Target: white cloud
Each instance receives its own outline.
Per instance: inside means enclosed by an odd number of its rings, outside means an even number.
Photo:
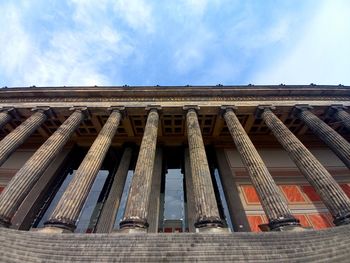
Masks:
[[[202,65],[204,61],[205,57],[206,50],[210,47],[210,43],[213,39],[214,35],[209,31],[204,28],[199,28],[194,32],[190,32],[193,34],[183,39],[184,43],[182,43],[176,47],[174,54],[174,66],[178,73],[183,74],[187,73],[193,69],[198,67]]]
[[[155,31],[155,26],[153,16],[153,11],[151,6],[146,1],[142,0],[118,0],[120,1],[115,1],[114,5],[114,9],[115,13],[125,21],[129,26],[135,30],[143,30],[147,32],[147,33],[151,33]]]
[[[309,24],[299,29],[299,39],[283,54],[276,58],[271,57],[272,63],[266,63],[260,72],[255,75],[253,83],[274,84],[282,83],[291,84],[307,84],[311,83],[326,84],[336,84],[341,83],[346,84],[350,84],[350,76],[349,72],[350,64],[350,29],[350,3],[347,1],[325,1],[319,10],[314,10],[314,16],[310,15],[310,20]]]
[[[38,86],[61,85],[99,85],[122,84],[118,79],[118,68],[121,62],[133,53],[133,47],[124,37],[121,33],[115,30],[109,20],[106,5],[100,4],[98,8],[83,1],[75,0],[71,3],[74,11],[72,15],[73,19],[73,24],[56,29],[43,36],[35,32],[28,32],[25,23],[27,19],[32,19],[26,9],[21,9],[20,5],[15,6],[10,4],[2,5],[3,15],[0,19],[1,24],[8,25],[0,31],[0,69],[5,79],[11,80],[3,85],[15,86],[25,86],[34,85]],[[108,75],[101,70],[106,63],[112,63],[114,58],[118,58],[113,69],[108,69],[115,72],[113,83]]]

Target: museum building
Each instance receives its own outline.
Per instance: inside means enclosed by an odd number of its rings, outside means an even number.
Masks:
[[[347,261],[350,254],[350,171],[350,86],[321,86],[312,84],[304,86],[289,85],[267,86],[218,86],[56,87],[1,88],[0,93],[0,215],[0,260],[9,262],[108,261],[208,261],[217,260],[272,261],[287,259],[306,261],[328,260]]]

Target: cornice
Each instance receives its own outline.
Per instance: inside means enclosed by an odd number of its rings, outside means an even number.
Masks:
[[[114,87],[53,87],[11,88],[6,88],[0,89],[0,102],[25,101],[90,101],[168,101],[180,101],[197,100],[201,101],[212,100],[238,100],[264,100],[265,98],[269,100],[288,100],[303,99],[307,97],[307,99],[327,100],[331,99],[340,100],[350,100],[350,86],[324,86],[306,85],[302,86],[290,85],[281,85],[275,86],[272,85],[268,86],[171,86],[162,86]]]

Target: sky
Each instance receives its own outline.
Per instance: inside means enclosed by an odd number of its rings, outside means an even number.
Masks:
[[[350,85],[350,1],[346,0],[155,0],[23,0],[10,1],[0,0],[0,87],[27,86],[143,85],[202,85],[291,84],[339,84]]]

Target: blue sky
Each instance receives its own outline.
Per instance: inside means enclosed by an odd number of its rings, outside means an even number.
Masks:
[[[239,1],[233,0],[105,0],[36,0],[28,1],[24,0],[10,1],[0,0],[0,86],[10,86],[115,85],[168,85],[263,84],[350,84],[350,1],[344,0],[274,0],[243,0]]]

